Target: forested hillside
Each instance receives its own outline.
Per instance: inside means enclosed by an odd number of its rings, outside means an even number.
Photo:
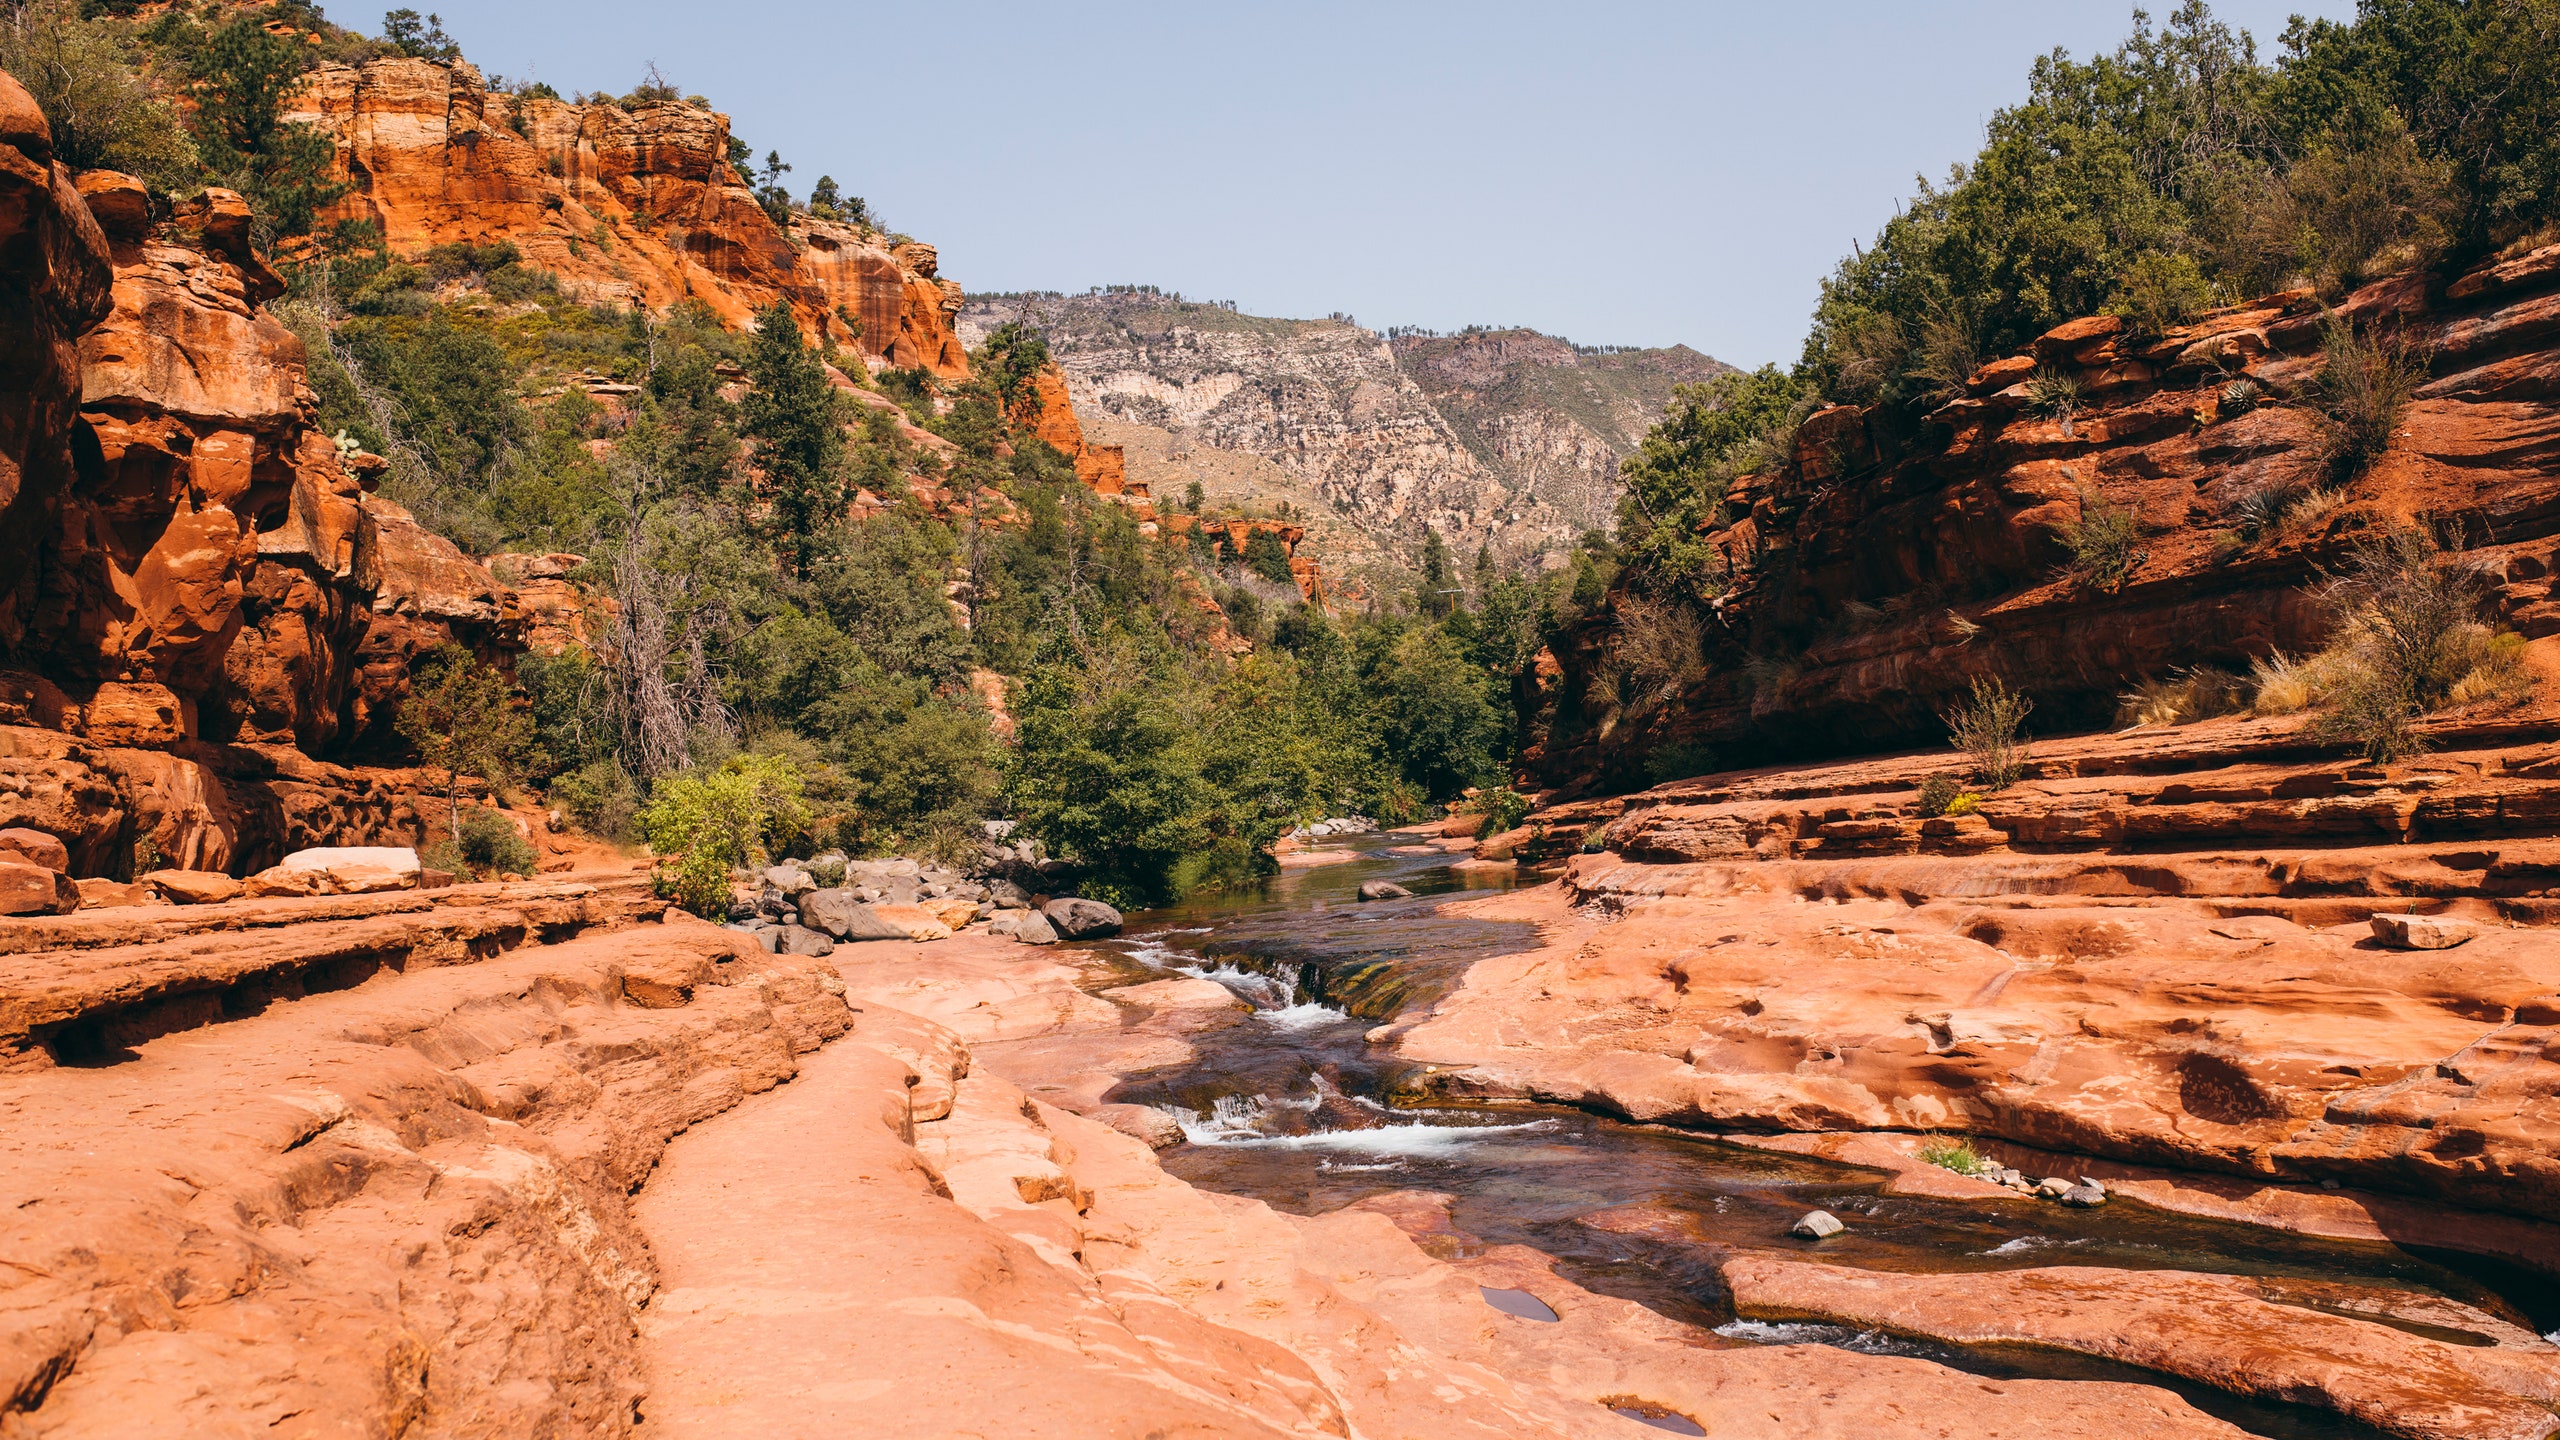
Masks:
[[[373,39],[304,4],[127,6],[36,0],[11,9],[0,47],[109,230],[120,319],[83,343],[84,410],[66,429],[28,436],[38,468],[97,452],[14,502],[25,534],[60,533],[67,512],[216,526],[222,543],[117,560],[145,596],[212,597],[184,663],[162,642],[114,660],[82,649],[119,591],[82,589],[80,556],[42,544],[10,658],[39,673],[154,686],[222,675],[201,706],[170,700],[163,744],[287,742],[323,760],[396,768],[393,798],[347,802],[367,820],[270,824],[308,844],[393,816],[432,831],[463,788],[548,806],[597,838],[697,856],[705,873],[667,883],[710,904],[708,871],[760,854],[973,852],[986,819],[1010,819],[1074,866],[1085,893],[1138,902],[1258,872],[1287,829],[1335,813],[1401,818],[1507,779],[1510,680],[1533,645],[1534,598],[1522,585],[1434,558],[1428,595],[1384,594],[1358,613],[1330,613],[1294,525],[1157,514],[1083,438],[1041,336],[1006,325],[965,353],[948,326],[962,298],[929,246],[896,232],[834,176],[796,188],[785,136],[759,156],[715,109],[654,71],[620,95],[483,77],[430,17],[393,10]],[[277,844],[139,781],[99,830],[108,866],[188,847],[239,865]],[[196,471],[235,433],[259,455],[252,491],[135,498],[146,431]],[[150,376],[241,371],[269,388],[234,403],[143,380],[113,399],[103,369],[123,346],[175,346]],[[190,282],[220,286],[182,324],[146,318]]]

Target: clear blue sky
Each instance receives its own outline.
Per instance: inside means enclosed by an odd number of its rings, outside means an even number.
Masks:
[[[2082,56],[2122,40],[2133,8],[2122,0],[1954,0],[1936,4],[1088,3],[909,5],[606,0],[411,0],[433,5],[482,69],[575,90],[627,91],[651,60],[685,91],[706,94],[758,151],[781,150],[797,194],[826,172],[892,225],[940,246],[946,273],[973,290],[1058,289],[1134,281],[1288,317],[1347,311],[1367,325],[1526,324],[1585,343],[1686,344],[1746,366],[1795,356],[1821,276],[1887,219],[1914,179],[1972,155],[1993,110],[2022,96],[2029,61],[2055,45]],[[2225,0],[2216,10],[2272,50],[2289,12],[2349,15],[2353,0]],[[371,32],[379,16],[339,2],[331,18]]]

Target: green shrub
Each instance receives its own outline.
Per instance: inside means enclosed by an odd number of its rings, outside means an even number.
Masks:
[[[1973,760],[1972,778],[1988,790],[2000,790],[2014,783],[2023,773],[2028,751],[2018,731],[2033,702],[2008,688],[2000,678],[1984,677],[1973,680],[1969,700],[1944,717],[1951,731],[1951,743]]]
[[[2124,270],[2105,312],[2122,317],[2137,336],[2156,336],[2184,323],[2213,302],[2212,287],[2195,261],[2184,253],[2150,252],[2136,257]]]
[[[503,875],[530,876],[537,872],[539,857],[535,846],[520,833],[505,812],[485,807],[473,807],[459,823],[460,837],[438,842],[421,853],[421,865],[481,880],[493,879]]]
[[[2381,339],[2358,335],[2351,326],[2339,321],[2328,326],[2323,346],[2324,364],[2316,382],[2316,402],[2323,429],[2323,456],[2340,479],[2352,479],[2386,451],[2418,386],[2425,381],[2428,359],[2404,337]]]
[[[2028,403],[2031,410],[2042,416],[2067,422],[2080,406],[2084,397],[2084,390],[2079,380],[2070,373],[2048,369],[2040,369],[2028,380]]]
[[[1713,773],[1719,768],[1714,750],[1704,743],[1686,742],[1657,749],[1648,754],[1645,761],[1647,775],[1656,785]]]
[[[1936,817],[1948,813],[1950,806],[1965,793],[1961,778],[1944,772],[1927,776],[1917,790],[1917,805],[1921,817]]]
[[[2145,554],[2135,547],[2140,534],[2138,518],[2130,508],[2108,504],[2083,490],[2080,497],[2080,513],[2076,519],[2056,527],[2056,533],[2073,556],[2064,573],[2078,583],[2108,592],[2120,589],[2140,565]]]
[[[1932,1137],[1920,1144],[1917,1154],[1923,1162],[1967,1176],[1978,1175],[1993,1167],[1976,1152],[1969,1141],[1960,1138]]]
[[[2257,408],[2263,397],[2262,387],[2255,381],[2244,377],[2231,380],[2222,386],[2218,394],[2218,411],[2224,418],[2245,414]]]
[[[714,770],[678,773],[661,779],[638,819],[651,847],[660,858],[654,877],[658,893],[698,915],[713,916],[726,910],[732,869],[764,862],[773,843],[807,823],[799,767],[773,756],[734,755]]]
[[[1517,829],[1531,810],[1532,802],[1509,784],[1479,792],[1472,807],[1486,818],[1482,833],[1487,838]]]
[[[2317,735],[2354,744],[2375,764],[2401,759],[2424,748],[2414,726],[2420,716],[2445,706],[2501,697],[2522,698],[2533,682],[2522,662],[2522,642],[2496,633],[2477,619],[2491,589],[2487,577],[2422,526],[2409,526],[2361,539],[2323,592],[2339,625],[2331,644],[2305,668],[2307,697],[2327,707],[2312,728]]]

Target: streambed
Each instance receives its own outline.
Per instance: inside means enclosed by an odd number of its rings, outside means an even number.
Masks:
[[[2379,1435],[2320,1409],[2252,1401],[2148,1371],[2027,1347],[1954,1347],[1837,1327],[1737,1320],[1717,1273],[1721,1256],[1743,1249],[1879,1270],[1949,1273],[2076,1265],[2298,1278],[2442,1294],[2549,1332],[2560,1327],[2560,1304],[2550,1287],[2486,1262],[2193,1219],[2122,1201],[2085,1211],[2034,1200],[1964,1201],[1881,1195],[1879,1175],[1548,1106],[1402,1108],[1389,1102],[1409,1064],[1364,1039],[1371,1028],[1446,991],[1476,959],[1534,947],[1533,926],[1434,913],[1451,892],[1511,881],[1450,870],[1450,855],[1395,855],[1399,836],[1337,841],[1361,852],[1358,860],[1286,872],[1253,889],[1202,897],[1175,908],[1133,916],[1096,988],[1183,973],[1215,980],[1255,1007],[1241,1023],[1195,1034],[1191,1064],[1129,1077],[1110,1098],[1164,1108],[1181,1122],[1188,1142],[1161,1155],[1166,1168],[1194,1184],[1314,1215],[1396,1190],[1449,1193],[1452,1226],[1479,1245],[1523,1244],[1556,1258],[1563,1273],[1587,1289],[1635,1301],[1730,1344],[1828,1343],[1862,1351],[1923,1356],[1986,1376],[2128,1381],[2163,1386],[2242,1429],[2281,1440]],[[1788,1236],[1788,1226],[1815,1207],[1839,1215],[1849,1231],[1817,1245]],[[1414,890],[1413,899],[1359,903],[1355,890],[1375,878]]]

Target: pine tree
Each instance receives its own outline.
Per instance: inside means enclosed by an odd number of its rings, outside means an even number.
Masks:
[[[1416,607],[1424,617],[1436,620],[1445,618],[1456,609],[1454,574],[1446,543],[1436,529],[1427,531],[1421,566],[1421,580]]]
[[[845,510],[847,500],[841,474],[845,453],[838,401],[822,363],[806,344],[790,304],[779,300],[759,314],[757,334],[747,363],[754,387],[744,401],[741,433],[756,443],[755,461],[763,470],[770,525],[776,547],[804,573]]]
[[[264,29],[253,14],[243,14],[213,34],[191,64],[196,111],[191,122],[201,157],[210,171],[238,188],[277,236],[308,232],[316,211],[345,193],[347,187],[328,178],[335,151],[328,134],[311,125],[283,120],[286,106],[303,83],[306,59],[302,46]]]

